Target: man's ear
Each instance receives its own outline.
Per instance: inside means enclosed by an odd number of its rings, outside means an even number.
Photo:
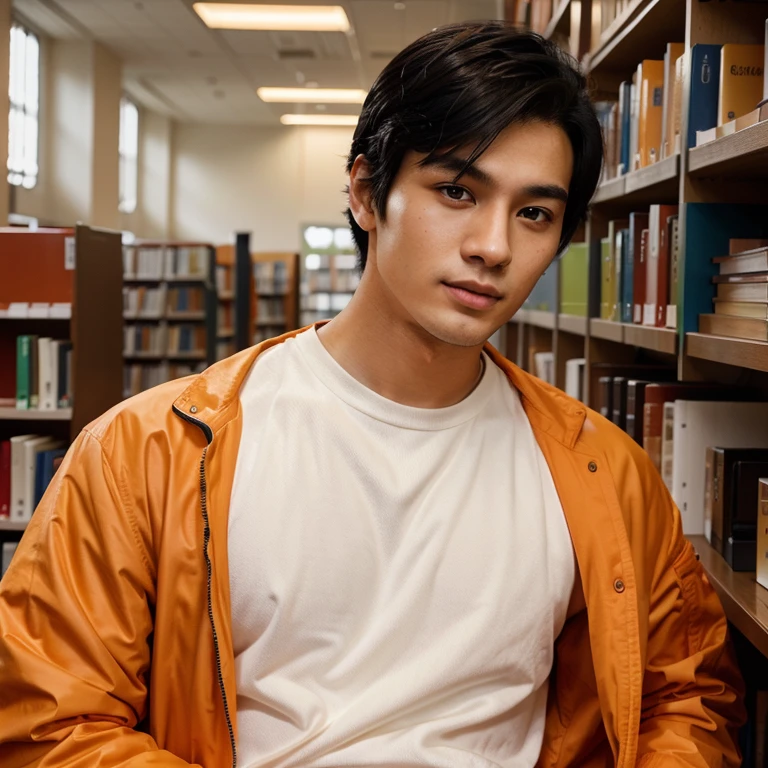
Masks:
[[[376,229],[376,219],[372,200],[371,189],[368,179],[370,175],[370,167],[364,155],[360,154],[356,158],[350,172],[349,189],[349,206],[353,216],[359,227],[368,233]]]

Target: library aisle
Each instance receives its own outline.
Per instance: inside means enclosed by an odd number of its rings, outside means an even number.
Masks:
[[[683,527],[724,607],[747,684],[748,723],[740,735],[745,767],[768,765],[768,113],[768,4],[733,0],[490,0],[376,3],[348,0],[342,28],[261,28],[213,23],[191,2],[0,0],[0,80],[10,84],[0,89],[0,147],[8,146],[8,183],[0,187],[0,577],[75,436],[102,412],[157,385],[196,374],[243,349],[344,311],[361,282],[357,254],[345,215],[346,155],[367,88],[396,52],[428,30],[448,22],[497,17],[554,41],[575,58],[587,75],[606,150],[602,177],[586,220],[513,318],[492,339],[509,359],[614,423],[645,450],[681,513]]]

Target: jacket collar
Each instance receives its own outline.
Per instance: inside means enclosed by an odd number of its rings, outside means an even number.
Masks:
[[[264,351],[312,327],[307,326],[249,348],[211,366],[194,378],[191,384],[174,402],[174,409],[186,419],[197,423],[210,432],[209,441],[223,425],[235,417],[239,411],[239,391],[256,358]],[[586,407],[556,388],[525,372],[504,357],[490,345],[486,343],[485,350],[493,362],[500,367],[520,394],[529,420],[534,428],[543,431],[570,449],[574,446],[582,429],[586,416]],[[327,321],[314,324],[319,328]]]

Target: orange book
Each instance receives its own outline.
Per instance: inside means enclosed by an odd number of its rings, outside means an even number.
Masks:
[[[721,59],[719,92],[718,125],[723,125],[754,110],[762,99],[763,83],[764,45],[724,44],[721,50]]]
[[[677,59],[684,55],[685,43],[668,43],[664,59],[663,108],[663,118],[661,148],[661,157],[669,157],[675,153],[674,148],[675,144],[674,103],[676,76],[676,65]]]
[[[663,107],[664,65],[663,60],[643,60],[642,65],[642,77],[640,83],[640,104],[638,138],[639,168],[645,167],[660,159]]]

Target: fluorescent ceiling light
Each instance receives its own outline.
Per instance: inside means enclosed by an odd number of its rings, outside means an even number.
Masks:
[[[342,6],[308,6],[274,5],[198,2],[193,5],[195,11],[209,28],[237,30],[333,31],[347,32],[350,28],[349,21]]]
[[[290,114],[283,114],[280,119],[284,125],[311,125],[334,126],[355,126],[358,121],[358,116],[354,115],[318,115],[312,114],[308,115]]]
[[[265,102],[327,103],[363,104],[367,94],[365,90],[347,89],[301,88],[262,87],[257,89],[258,96]]]

